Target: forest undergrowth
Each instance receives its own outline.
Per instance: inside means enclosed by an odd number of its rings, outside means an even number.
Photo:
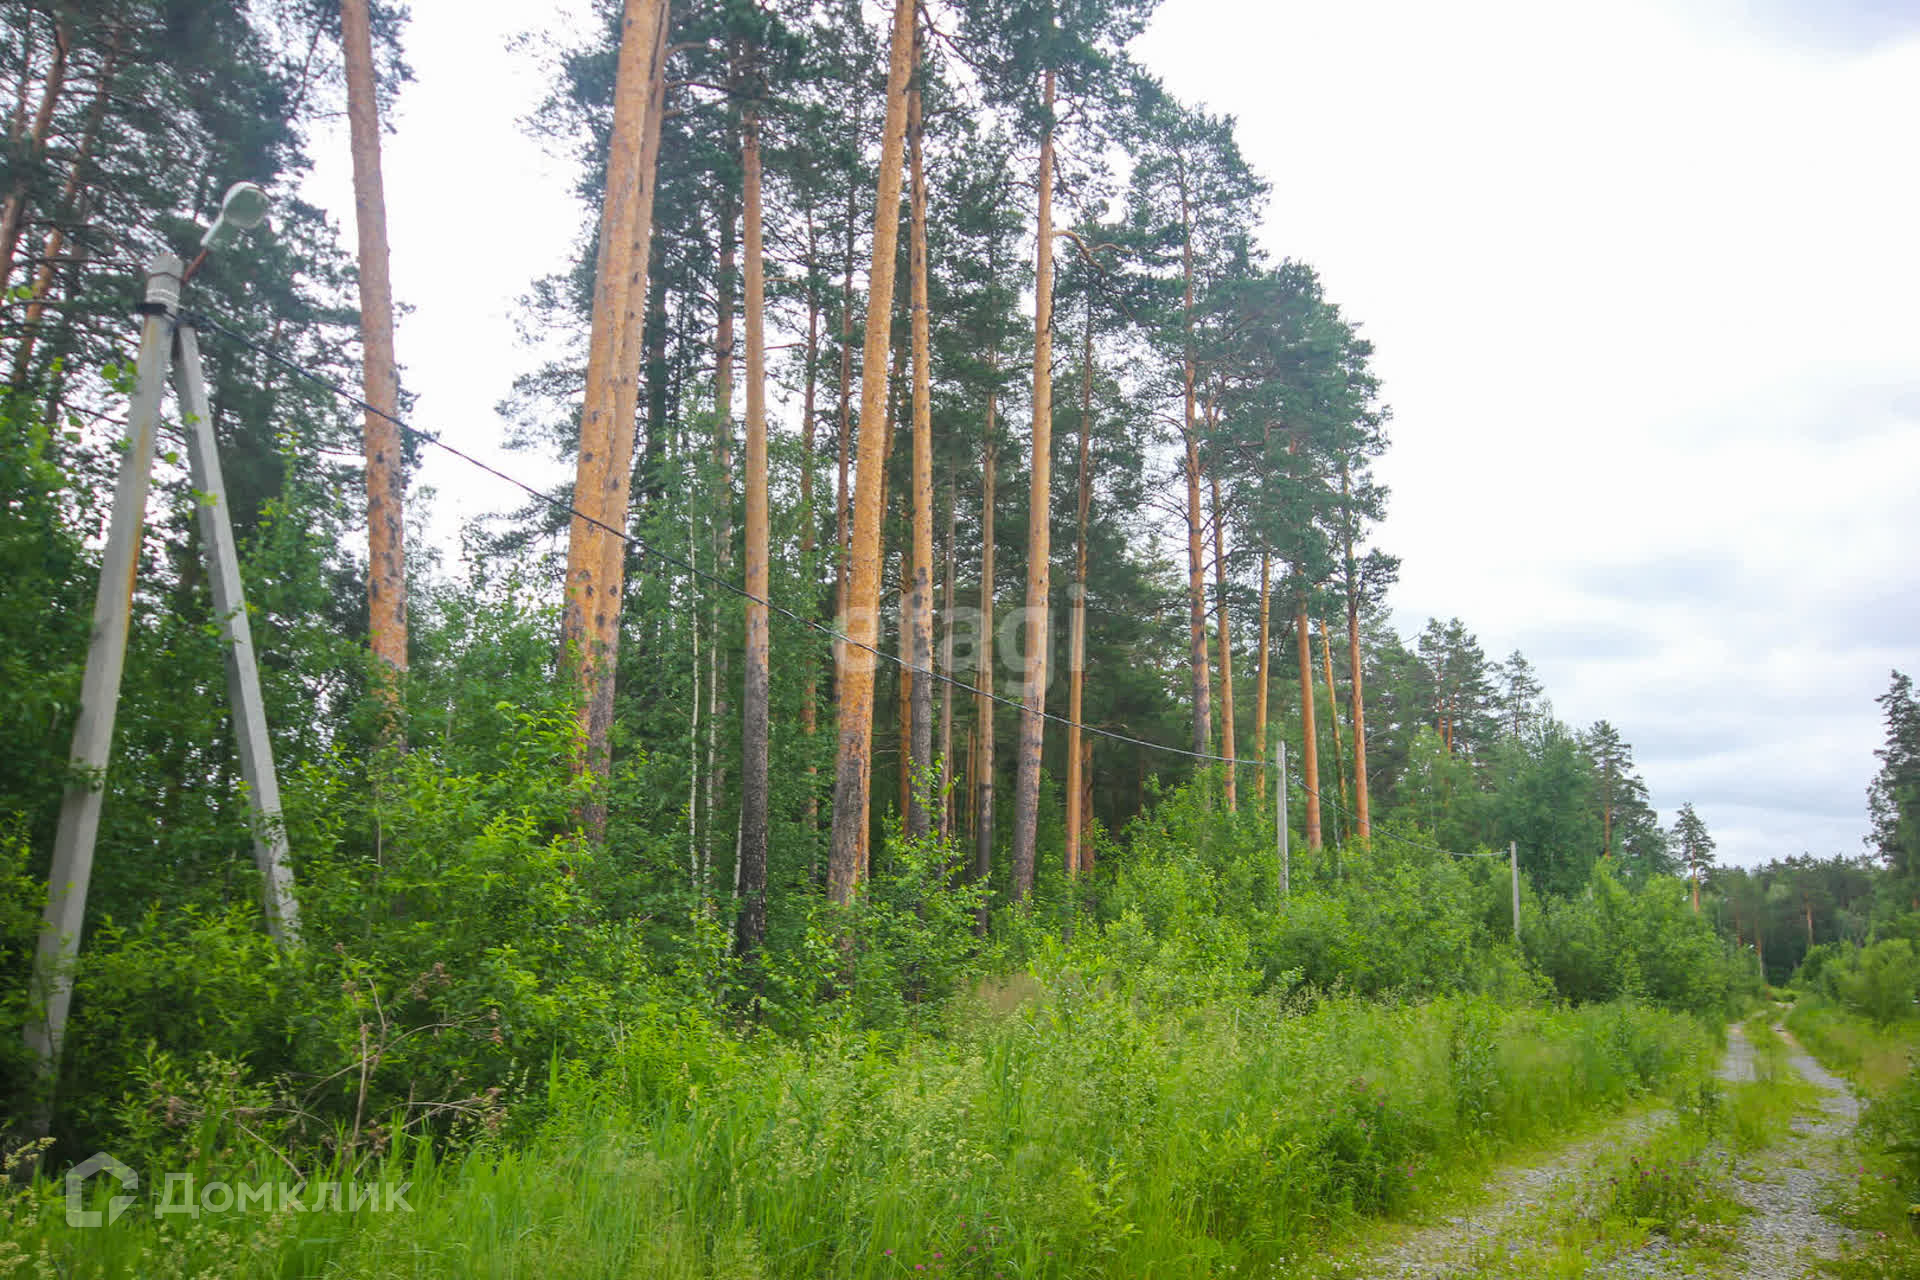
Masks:
[[[955,1002],[939,1029],[890,1042],[871,1032],[755,1042],[671,1022],[633,1027],[598,1068],[557,1063],[542,1087],[545,1120],[516,1140],[482,1139],[452,1151],[406,1141],[360,1168],[360,1179],[406,1182],[411,1213],[279,1214],[200,1219],[134,1213],[113,1229],[75,1231],[64,1225],[59,1187],[40,1182],[9,1205],[10,1246],[66,1275],[327,1275],[974,1276],[1209,1275],[1302,1266],[1314,1244],[1366,1217],[1401,1212],[1503,1148],[1560,1132],[1653,1093],[1679,1091],[1698,1081],[1717,1049],[1697,1019],[1623,1002],[1575,1010],[1515,1007],[1488,995],[1450,995],[1419,1002],[1275,992],[1158,1009],[1114,984],[1065,964],[1044,974],[1018,1008],[1000,1013],[972,996]],[[220,1127],[195,1163],[201,1181],[272,1176],[235,1130]]]

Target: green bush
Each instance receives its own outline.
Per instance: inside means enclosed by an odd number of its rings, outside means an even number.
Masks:
[[[1920,984],[1920,961],[1911,942],[1903,937],[1877,942],[1859,952],[1855,964],[1841,968],[1836,977],[1838,993],[1850,1006],[1882,1028],[1912,1013],[1916,986]]]
[[[1633,889],[1621,884],[1603,863],[1594,869],[1588,892],[1568,899],[1544,898],[1523,921],[1524,948],[1561,995],[1575,1001],[1605,1000],[1630,996],[1702,1014],[1725,1012],[1740,998],[1756,996],[1761,986],[1757,971],[1739,959],[1705,919],[1692,913],[1681,882],[1656,877]]]

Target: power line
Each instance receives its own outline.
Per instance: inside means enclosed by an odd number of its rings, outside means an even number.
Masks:
[[[704,570],[625,531],[613,527],[585,513],[567,501],[540,490],[447,443],[437,435],[372,405],[336,382],[278,354],[202,312],[182,312],[182,323],[207,327],[285,369],[312,382],[358,408],[389,421],[410,436],[435,447],[507,483],[561,513],[576,518],[683,572],[841,643],[907,670],[987,698],[994,703],[1025,711],[1025,704],[930,668],[922,668],[874,646],[858,642],[834,628],[750,592],[731,581]],[[1124,744],[1199,761],[1232,765],[1265,767],[1265,761],[1197,752],[1145,740],[1072,720],[1043,710],[1041,719]]]
[[[919,667],[893,654],[854,640],[832,627],[798,613],[648,543],[644,539],[587,515],[569,502],[528,484],[446,442],[436,433],[415,426],[371,404],[338,383],[291,360],[200,311],[181,312],[181,323],[210,329],[362,410],[386,420],[406,433],[505,482],[563,514],[577,518],[632,547],[690,575],[841,643],[918,675],[923,675],[1025,713],[1025,704],[932,669]],[[1095,735],[1117,743],[1202,762],[1266,769],[1265,758],[1223,756],[1160,744],[1072,720],[1043,710],[1039,714],[1043,720]],[[1495,852],[1461,853],[1388,832],[1376,832],[1375,837],[1449,857],[1500,857]],[[1357,815],[1321,793],[1289,778],[1289,782],[1357,823]]]

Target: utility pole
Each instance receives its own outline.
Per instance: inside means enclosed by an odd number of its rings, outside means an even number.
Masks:
[[[269,934],[284,947],[298,942],[298,923],[277,776],[227,500],[196,334],[184,320],[177,328],[174,341],[176,390],[187,425],[191,477],[199,498],[198,515],[215,611],[223,630],[227,682],[242,775],[252,812],[254,853],[261,880],[262,903]]]
[[[1288,794],[1286,760],[1286,745],[1283,739],[1278,742],[1276,750],[1277,828],[1276,836],[1279,865],[1279,888],[1282,899],[1290,898],[1290,864],[1288,823]]]
[[[1512,911],[1514,938],[1517,945],[1520,941],[1520,887],[1517,863],[1517,842],[1510,841],[1509,849],[1512,890]]]
[[[52,1089],[71,1001],[74,965],[79,951],[125,658],[159,416],[170,368],[176,373],[210,585],[226,651],[228,689],[244,782],[247,790],[268,932],[284,947],[298,941],[298,923],[272,750],[196,335],[179,314],[182,288],[193,271],[168,252],[151,259],[140,311],[144,318],[125,451],[105,546],[71,755],[71,780],[62,801],[49,874],[47,899],[30,988],[39,1010],[23,1031],[43,1084],[31,1127],[43,1137],[51,1122]],[[265,196],[251,184],[237,184],[228,193],[219,219],[203,241],[201,259],[226,230],[255,226],[265,214]]]
[[[179,258],[164,252],[150,260],[141,310],[144,317],[124,458],[103,553],[87,661],[71,754],[71,778],[60,811],[48,881],[48,894],[30,991],[35,1002],[44,1001],[44,1019],[28,1023],[25,1036],[47,1091],[39,1106],[35,1133],[45,1134],[51,1118],[51,1087],[71,999],[73,963],[79,947],[104,792],[103,777],[110,754],[129,629],[132,592],[139,557],[160,406],[165,389],[174,315],[180,300],[183,266]]]

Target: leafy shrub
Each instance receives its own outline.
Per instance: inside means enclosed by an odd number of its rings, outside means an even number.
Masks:
[[[1371,1215],[1392,1212],[1404,1202],[1412,1183],[1414,1156],[1433,1149],[1432,1139],[1413,1116],[1391,1102],[1385,1090],[1356,1077],[1340,1100],[1331,1105],[1327,1124],[1318,1141],[1316,1156],[1334,1193],[1356,1211]]]
[[[1896,1086],[1870,1106],[1862,1124],[1862,1133],[1895,1157],[1909,1200],[1920,1201],[1920,1064],[1916,1064]]]
[[[1859,952],[1853,964],[1842,966],[1835,975],[1836,991],[1848,1005],[1883,1029],[1912,1012],[1916,987],[1920,985],[1920,957],[1916,957],[1913,943],[1904,938],[1893,938],[1876,943]]]
[[[1740,996],[1758,994],[1759,974],[1738,960],[1705,919],[1692,913],[1680,881],[1654,878],[1634,889],[1621,884],[1603,863],[1595,867],[1588,893],[1568,899],[1543,898],[1523,921],[1524,949],[1566,999],[1598,1002],[1632,995],[1669,1007],[1704,1014],[1724,1012]]]

